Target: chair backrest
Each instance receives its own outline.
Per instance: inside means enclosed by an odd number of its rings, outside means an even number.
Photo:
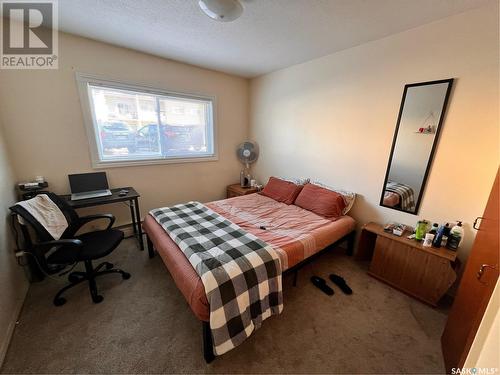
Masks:
[[[68,227],[61,236],[61,239],[72,238],[76,231],[75,226],[79,218],[75,210],[62,199],[54,193],[47,193],[46,195],[57,205],[65,217],[68,224]],[[33,228],[39,242],[42,242],[54,240],[53,236],[49,233],[41,223],[28,211],[23,207],[19,205],[15,205],[9,208],[12,212],[19,216]]]
[[[32,270],[33,276],[35,280],[42,280],[46,274],[53,274],[61,271],[61,265],[50,265],[47,261],[46,254],[52,247],[39,247],[32,237],[34,233],[39,243],[42,242],[54,240],[54,238],[34,216],[22,206],[16,204],[10,208],[14,216],[11,224],[16,234],[16,243],[19,249],[31,254],[34,258],[27,258],[30,264],[33,260],[37,266],[33,266]],[[45,193],[58,207],[62,211],[68,223],[68,227],[61,236],[61,239],[68,238],[72,238],[75,232],[74,225],[78,220],[78,216],[73,208],[71,207],[63,200],[54,193]],[[16,227],[19,228],[23,239],[23,244],[21,248]],[[20,224],[17,219],[18,215],[24,220],[24,225]]]

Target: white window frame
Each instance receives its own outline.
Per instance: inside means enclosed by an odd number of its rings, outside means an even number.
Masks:
[[[76,72],[76,79],[82,108],[85,127],[89,145],[92,164],[93,169],[116,167],[136,166],[145,165],[186,163],[218,161],[218,144],[216,112],[217,105],[215,96],[199,94],[183,93],[165,90],[152,87],[147,85],[134,83],[127,83],[118,80],[105,78],[94,75]],[[142,159],[112,160],[101,160],[97,142],[98,142],[97,126],[95,126],[95,116],[93,106],[91,103],[91,93],[89,89],[89,85],[100,86],[104,88],[127,90],[149,94],[167,96],[179,98],[208,101],[212,104],[211,108],[212,128],[209,127],[207,136],[213,138],[213,151],[211,155],[195,156],[164,157],[158,158],[150,157]]]

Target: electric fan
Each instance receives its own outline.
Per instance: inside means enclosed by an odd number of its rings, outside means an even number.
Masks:
[[[240,161],[245,165],[245,169],[240,172],[240,185],[243,187],[250,187],[251,176],[249,172],[249,168],[251,163],[255,162],[258,158],[259,150],[257,143],[252,141],[246,141],[237,146],[237,156]]]

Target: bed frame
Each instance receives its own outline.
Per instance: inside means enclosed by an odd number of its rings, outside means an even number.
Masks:
[[[346,254],[352,257],[354,251],[355,229],[349,233],[337,241],[309,257],[292,267],[284,271],[282,275],[285,276],[293,273],[293,286],[297,285],[298,272],[301,268],[324,253],[338,246],[346,241],[347,247]],[[213,345],[211,332],[209,322],[205,321],[202,321],[202,332],[203,354],[205,360],[207,364],[211,362],[215,359],[215,355],[213,351]],[[154,258],[154,246],[148,235],[146,233],[148,254],[150,258]]]

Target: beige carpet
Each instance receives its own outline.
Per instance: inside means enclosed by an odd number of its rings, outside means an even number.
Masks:
[[[32,285],[2,369],[2,373],[440,373],[444,372],[439,340],[446,318],[444,309],[433,309],[379,282],[366,274],[366,264],[357,263],[339,251],[323,255],[301,271],[297,288],[292,286],[292,276],[287,276],[284,281],[285,309],[281,316],[271,318],[241,346],[217,359],[210,365],[204,364],[201,348],[201,324],[193,315],[158,256],[149,261],[146,252],[138,251],[135,240],[128,239],[116,250],[111,259],[116,265],[132,273],[132,279],[123,282],[118,275],[107,275],[97,282],[105,301],[97,305],[91,303],[85,283],[66,294],[68,301],[63,307],[54,307],[51,299],[62,283],[50,280]],[[354,292],[353,296],[346,296],[336,287],[334,296],[328,297],[312,286],[308,279],[313,273],[325,277],[332,271],[346,277]]]

